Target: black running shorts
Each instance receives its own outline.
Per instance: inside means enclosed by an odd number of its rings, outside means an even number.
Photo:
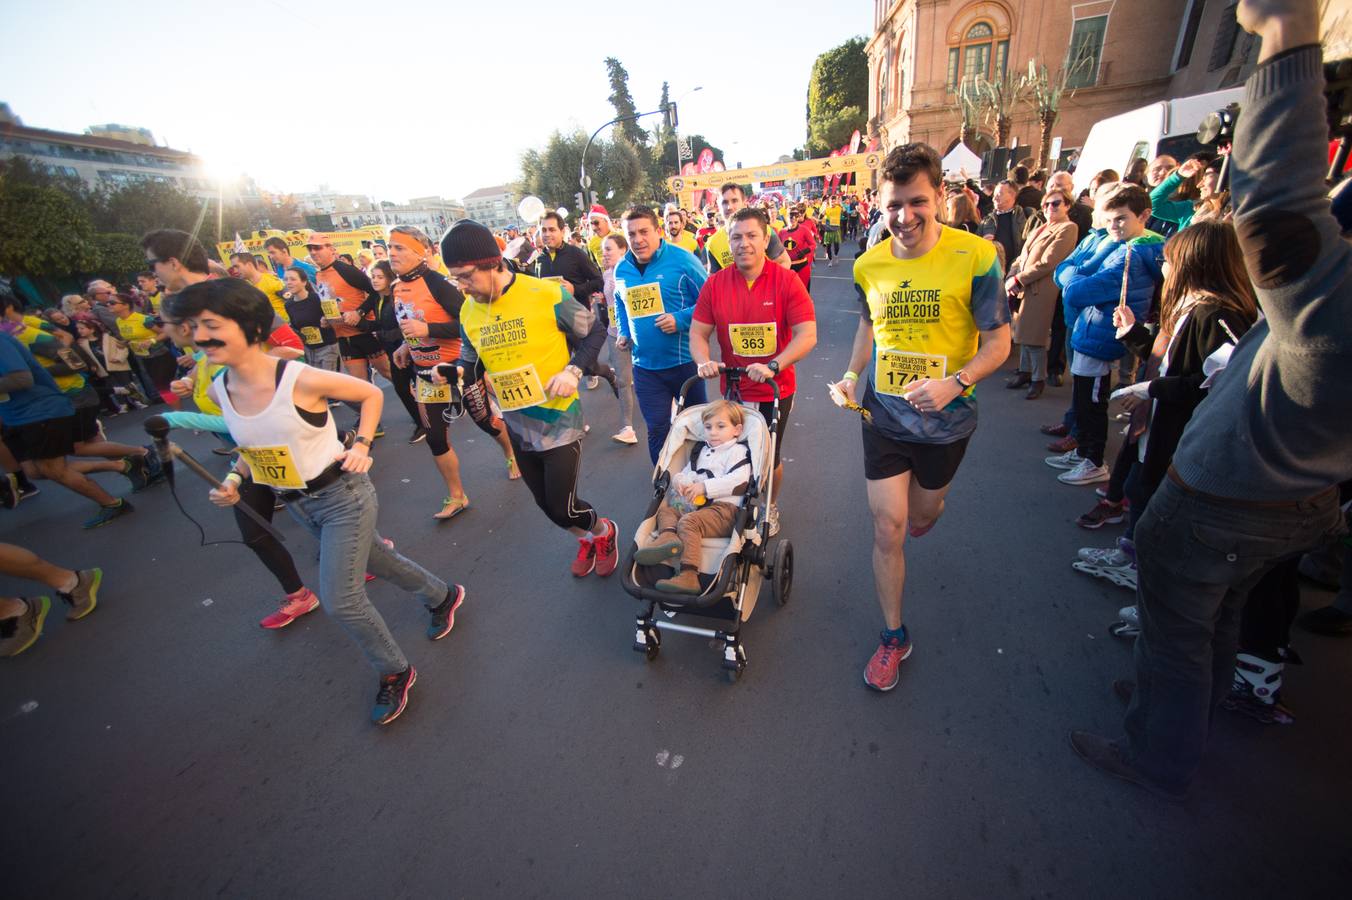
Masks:
[[[773,466],[778,468],[782,454],[784,437],[790,413],[792,409],[794,394],[786,397],[781,397],[779,404],[779,417],[776,427],[776,439]],[[759,411],[767,424],[770,420],[774,405],[773,401],[764,401],[757,404]]]
[[[66,417],[17,426],[5,426],[3,430],[3,441],[18,461],[37,461],[63,458],[73,453],[77,426],[77,417],[72,415]]]
[[[352,336],[337,338],[343,360],[362,359],[383,356],[384,352],[376,336],[370,333],[363,333]]]
[[[867,480],[880,480],[911,472],[922,489],[939,491],[951,482],[965,454],[970,436],[945,444],[896,441],[881,434],[865,423],[862,427],[865,475]]]

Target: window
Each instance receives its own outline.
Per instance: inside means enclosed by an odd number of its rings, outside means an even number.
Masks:
[[[959,84],[977,78],[998,78],[1005,73],[1007,63],[1008,39],[998,40],[994,29],[989,22],[979,21],[970,26],[965,33],[959,46],[949,48],[947,79],[948,90],[956,91]]]
[[[1187,67],[1190,62],[1205,5],[1204,0],[1189,0],[1189,6],[1185,17],[1174,67],[1175,71]]]
[[[1237,4],[1231,4],[1221,14],[1216,36],[1208,66],[1208,71],[1215,71],[1227,65],[1231,59],[1239,32],[1239,27],[1237,21]]]
[[[1066,87],[1073,88],[1091,86],[1097,83],[1108,16],[1097,16],[1075,20],[1073,27],[1066,68],[1069,73]]]
[[[884,48],[878,80],[878,100],[877,113],[881,116],[886,116],[889,110],[890,61],[891,57],[890,48]]]

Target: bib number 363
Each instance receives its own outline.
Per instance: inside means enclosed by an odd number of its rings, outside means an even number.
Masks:
[[[879,393],[902,397],[910,385],[922,379],[941,379],[946,377],[946,357],[900,351],[878,351],[876,362],[874,388]]]
[[[777,351],[776,330],[776,322],[761,323],[729,324],[728,329],[733,353],[739,357],[752,358],[762,358],[774,355]]]

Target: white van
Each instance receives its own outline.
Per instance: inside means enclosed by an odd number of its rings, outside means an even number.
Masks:
[[[1076,193],[1086,189],[1099,170],[1112,169],[1123,175],[1136,158],[1153,159],[1156,155],[1167,154],[1181,162],[1189,155],[1204,148],[1196,141],[1196,132],[1203,119],[1209,114],[1242,100],[1243,88],[1230,89],[1159,102],[1100,121],[1093,126],[1080,152],[1073,177]]]

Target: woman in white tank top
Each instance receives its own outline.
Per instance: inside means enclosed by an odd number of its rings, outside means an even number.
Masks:
[[[222,488],[210,491],[211,502],[227,507],[239,501],[237,486],[246,478],[274,487],[294,518],[320,541],[320,599],[327,613],[340,621],[377,671],[379,684],[372,720],[386,725],[401,713],[417,676],[367,596],[364,583],[367,571],[411,592],[430,610],[429,639],[438,640],[450,632],[466,591],[460,585],[452,586],[388,547],[376,530],[377,499],[367,474],[373,463],[368,451],[382,410],[383,394],[374,385],[345,374],[312,368],[296,361],[281,361],[265,354],[263,343],[271,326],[273,312],[265,294],[240,279],[216,279],[189,286],[172,298],[174,316],[191,324],[194,340],[212,363],[227,367],[210,389],[211,397],[220,407],[241,454]],[[338,438],[327,407],[331,399],[359,406],[360,416],[353,448],[346,450]]]

